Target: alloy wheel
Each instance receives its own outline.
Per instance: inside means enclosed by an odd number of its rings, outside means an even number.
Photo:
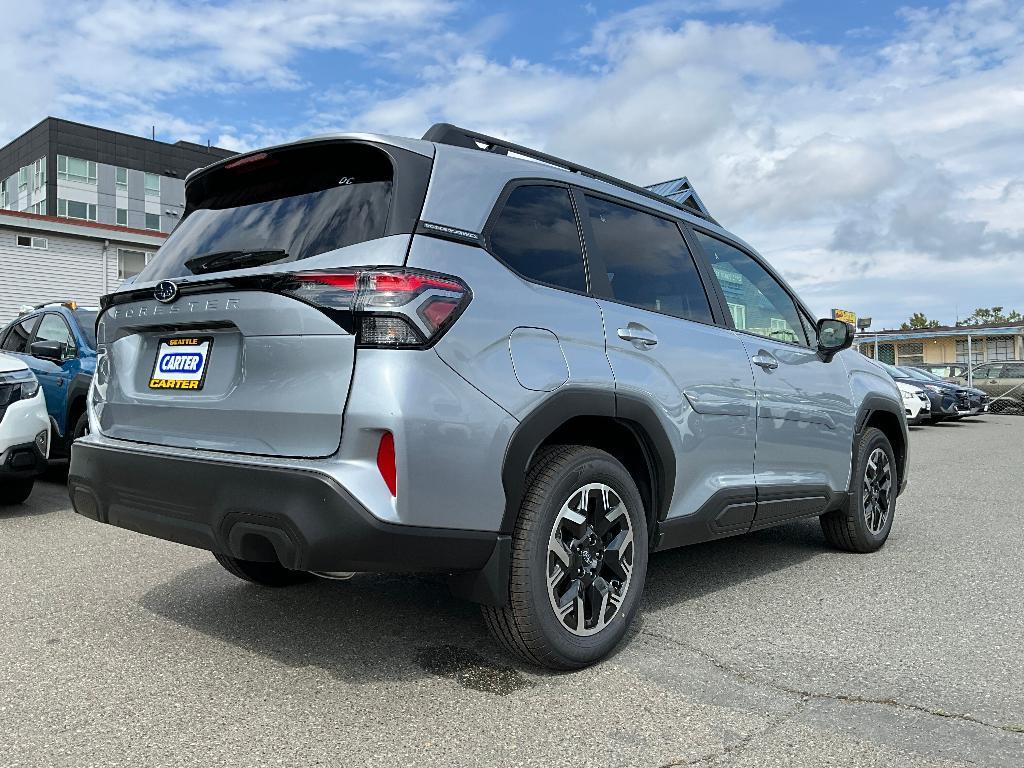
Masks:
[[[891,497],[893,489],[893,476],[890,458],[882,448],[875,448],[868,458],[863,481],[863,512],[866,525],[870,533],[877,534],[883,530],[888,519],[891,505]]]
[[[576,490],[563,505],[556,518],[549,539],[547,557],[547,575],[549,600],[557,618],[568,631],[577,636],[594,635],[606,627],[619,612],[629,589],[634,559],[634,539],[632,525],[626,506],[618,494],[605,483],[590,483]]]

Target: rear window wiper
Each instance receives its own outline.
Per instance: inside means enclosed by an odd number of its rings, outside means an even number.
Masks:
[[[261,266],[287,260],[289,256],[287,251],[279,249],[264,249],[262,250],[231,250],[212,253],[190,259],[185,262],[185,267],[194,274],[199,274],[232,269],[240,269]]]

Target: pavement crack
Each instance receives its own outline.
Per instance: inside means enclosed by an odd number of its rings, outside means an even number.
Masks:
[[[802,699],[796,705],[791,712],[783,716],[772,718],[767,726],[752,732],[732,743],[724,745],[720,752],[693,758],[684,758],[673,760],[663,764],[658,768],[680,768],[684,766],[695,766],[704,765],[709,766],[719,763],[727,758],[738,755],[754,742],[782,728],[795,718],[806,707],[807,701]]]
[[[802,701],[817,700],[829,700],[855,704],[871,704],[891,707],[972,724],[1009,733],[1024,734],[1024,725],[989,722],[965,713],[957,713],[887,697],[876,698],[851,694],[811,691],[789,686],[751,673],[728,664],[702,649],[684,642],[674,637],[644,629],[640,633],[650,637],[672,643],[701,657],[723,672],[747,684],[764,686],[780,692],[801,697]]]

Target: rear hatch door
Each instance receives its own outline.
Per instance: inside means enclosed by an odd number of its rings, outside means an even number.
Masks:
[[[131,287],[107,298],[97,327],[98,357],[94,406],[102,435],[148,444],[285,457],[323,457],[338,450],[343,415],[356,354],[354,334],[345,313],[325,311],[275,289],[294,272],[371,264],[402,265],[429,180],[430,158],[406,150],[357,140],[302,144],[245,156],[213,167],[188,181],[186,217]],[[399,177],[407,187],[397,190]]]

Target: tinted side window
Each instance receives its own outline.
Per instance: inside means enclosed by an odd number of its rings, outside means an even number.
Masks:
[[[807,344],[794,302],[778,282],[752,258],[738,249],[698,231],[697,236],[707,255],[715,276],[725,296],[731,314],[737,329],[779,341]]]
[[[1001,366],[984,366],[975,369],[973,372],[973,377],[978,378],[994,378],[999,372]]]
[[[605,200],[587,196],[587,208],[594,241],[590,245],[605,263],[613,297],[622,302],[686,319],[713,324],[709,301],[692,257],[676,224],[656,216]]]
[[[66,322],[59,314],[48,313],[43,316],[36,333],[35,341],[55,341],[61,344],[63,352],[66,356],[70,349],[75,346],[71,332]]]
[[[1010,379],[1024,379],[1024,364],[1020,363],[1008,363],[1003,365],[1001,373],[1001,378]]]
[[[508,197],[489,235],[491,251],[510,268],[528,279],[579,292],[586,292],[586,282],[580,238],[568,190],[561,187],[534,185],[516,187]]]
[[[33,317],[12,326],[2,345],[3,350],[18,353],[28,353],[28,342],[31,337],[33,329],[38,321],[38,317]]]

